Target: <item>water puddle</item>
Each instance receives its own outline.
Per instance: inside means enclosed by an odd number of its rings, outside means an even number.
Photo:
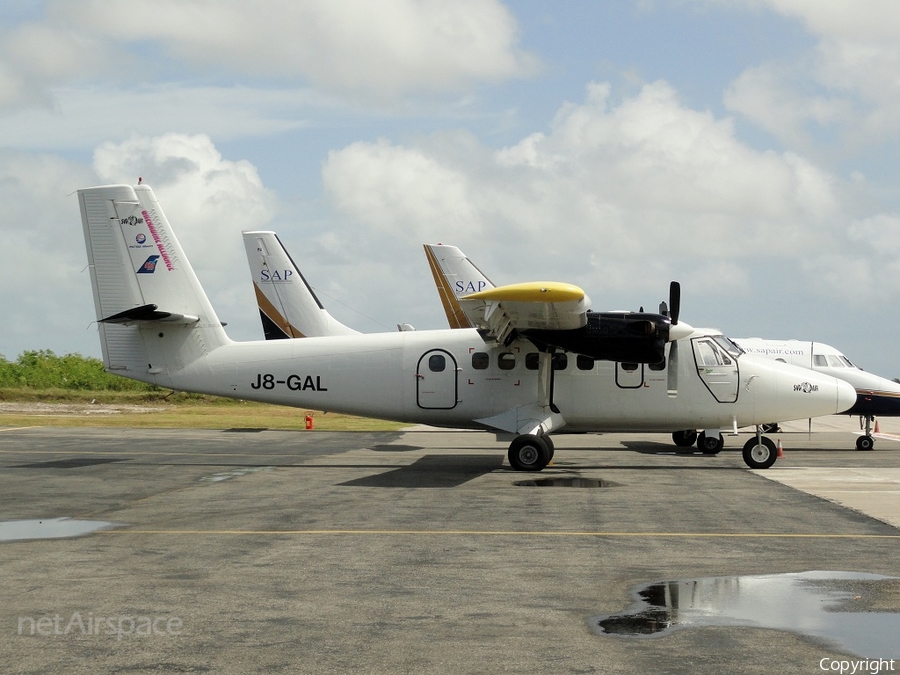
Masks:
[[[612,487],[618,485],[612,482],[599,479],[595,479],[576,477],[558,477],[560,478],[536,479],[525,480],[513,482],[515,486],[538,487],[559,487],[582,488],[595,488]]]
[[[679,629],[712,626],[741,626],[784,630],[819,639],[865,658],[900,658],[900,645],[896,638],[900,631],[900,578],[855,572],[814,571],[799,573],[747,576],[714,577],[658,582],[642,586],[632,591],[636,602],[622,614],[595,617],[590,620],[591,627],[597,634],[630,637],[662,636]]]
[[[65,517],[57,518],[26,520],[17,520],[0,522],[0,542],[78,537],[100,530],[121,527],[122,524],[105,521],[78,520]]]

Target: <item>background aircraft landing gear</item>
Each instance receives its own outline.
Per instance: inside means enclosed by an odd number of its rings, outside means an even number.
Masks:
[[[872,435],[872,423],[875,417],[871,415],[867,415],[865,418],[865,431],[864,435],[859,437],[856,442],[856,446],[857,450],[866,451],[871,451],[874,447],[874,439]]]
[[[686,448],[691,446],[696,442],[698,435],[696,430],[685,430],[683,431],[677,431],[672,433],[673,442],[680,448]]]
[[[697,441],[697,447],[706,455],[714,455],[719,453],[724,447],[724,440],[720,432],[713,435],[707,435],[705,431],[704,431],[699,434]]]
[[[777,458],[777,449],[774,443],[769,438],[761,436],[758,434],[748,440],[743,449],[743,457],[745,462],[750,468],[757,469],[765,469],[771,467],[775,462]]]
[[[508,459],[513,469],[520,471],[540,471],[547,466],[553,455],[552,443],[548,443],[548,438],[530,434],[525,434],[515,438],[509,446]]]

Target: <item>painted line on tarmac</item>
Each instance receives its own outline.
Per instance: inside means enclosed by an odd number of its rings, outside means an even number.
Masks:
[[[507,536],[530,537],[577,537],[682,538],[722,538],[797,539],[900,539],[900,534],[850,534],[828,533],[743,533],[679,532],[629,532],[529,531],[449,530],[364,530],[342,529],[292,530],[178,530],[156,529],[125,529],[103,530],[96,533],[102,535],[176,535],[245,536],[262,535],[285,536],[321,536],[325,535],[384,536]]]

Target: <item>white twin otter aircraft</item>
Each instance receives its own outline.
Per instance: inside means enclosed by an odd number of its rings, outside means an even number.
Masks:
[[[776,459],[775,443],[761,435],[760,424],[840,413],[856,403],[855,388],[834,377],[744,353],[719,331],[695,330],[679,320],[678,284],[671,287],[669,311],[659,313],[590,313],[584,292],[570,284],[537,283],[498,287],[462,296],[459,302],[476,328],[326,336],[314,339],[235,342],[229,339],[151,189],[145,185],[111,185],[78,190],[104,365],[109,372],[174,389],[329,411],[449,427],[482,429],[515,434],[507,455],[514,470],[541,471],[553,457],[552,432],[670,431],[756,426],[757,430],[744,447],[744,460],[753,468],[769,468]],[[622,365],[640,364],[634,372]]]

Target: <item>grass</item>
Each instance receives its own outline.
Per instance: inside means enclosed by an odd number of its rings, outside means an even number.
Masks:
[[[260,428],[286,430],[305,430],[307,413],[313,415],[313,430],[369,431],[388,431],[400,429],[409,425],[389,421],[243,401],[211,396],[165,392],[124,392],[18,388],[0,388],[0,403],[27,404],[28,412],[0,410],[0,426],[29,426],[220,429],[243,428]],[[108,412],[112,407],[117,412]]]

